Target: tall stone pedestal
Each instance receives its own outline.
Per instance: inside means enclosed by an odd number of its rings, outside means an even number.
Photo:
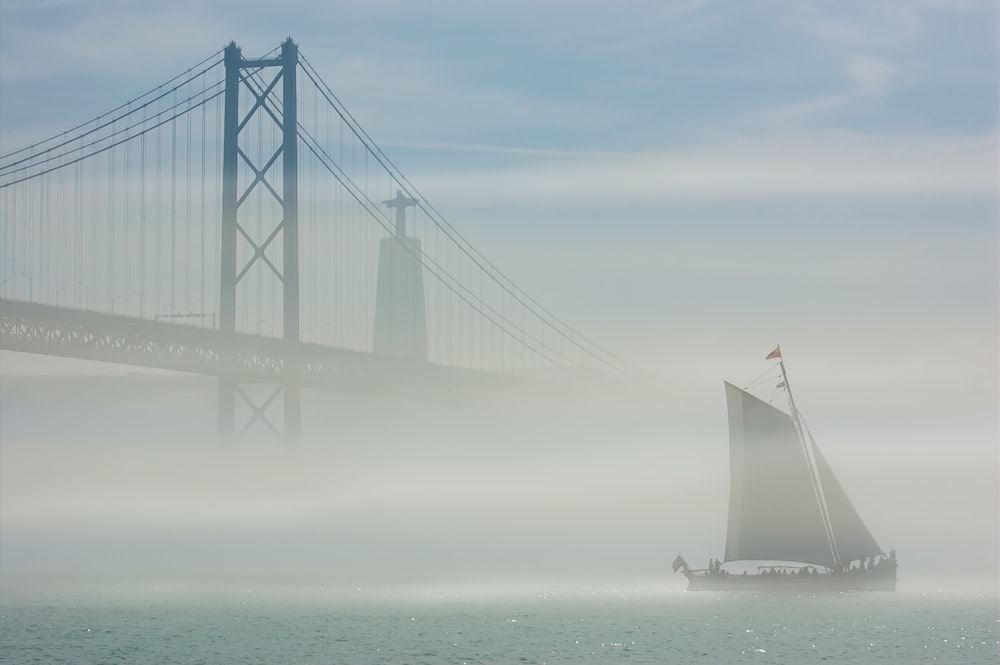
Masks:
[[[421,245],[419,239],[398,235],[380,240],[380,250],[375,313],[373,351],[378,354],[427,362],[427,338],[423,270],[420,260]]]

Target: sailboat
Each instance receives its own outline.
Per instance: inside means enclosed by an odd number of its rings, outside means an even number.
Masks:
[[[682,571],[688,581],[688,590],[895,590],[897,571],[895,550],[886,555],[872,536],[830,468],[795,405],[779,346],[766,357],[778,360],[782,376],[777,386],[786,392],[790,414],[729,383],[725,383],[729,425],[731,484],[725,554],[723,561],[711,560],[706,569],[691,569],[680,553],[673,563],[673,572]],[[743,567],[742,573],[729,572],[734,567]]]

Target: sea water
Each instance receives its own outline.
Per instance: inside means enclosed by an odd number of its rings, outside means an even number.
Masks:
[[[410,588],[380,590],[301,583],[276,586],[248,583],[218,587],[200,584],[128,583],[75,584],[38,578],[5,581],[0,589],[0,663],[316,664],[327,663],[839,663],[1000,663],[1000,610],[996,593],[876,592],[778,596],[746,593],[682,592],[673,587],[586,587]]]

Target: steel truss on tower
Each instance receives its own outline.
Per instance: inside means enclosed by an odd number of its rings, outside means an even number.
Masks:
[[[224,59],[226,71],[223,149],[220,328],[223,333],[236,333],[237,287],[251,268],[257,267],[281,282],[283,333],[282,340],[289,346],[298,344],[300,331],[299,294],[296,89],[298,48],[290,38],[282,43],[279,57],[266,59],[245,60],[239,47],[233,41],[226,47]],[[294,363],[288,363],[276,388],[263,403],[256,403],[241,386],[238,374],[224,374],[219,376],[218,399],[219,434],[224,437],[234,436],[237,394],[247,402],[251,410],[250,425],[259,420],[274,431],[279,431],[267,418],[267,408],[280,392],[284,392],[284,439],[295,440],[299,438],[301,417],[299,367]],[[260,192],[259,188],[274,198],[282,212],[270,233],[261,239],[241,223],[240,211],[252,193]],[[281,132],[281,142],[270,156],[256,155],[241,145],[241,134],[253,118],[262,114],[270,118]],[[255,100],[251,108],[242,115],[239,107],[240,89],[249,91]],[[281,157],[281,193],[277,191],[267,177]],[[273,78],[260,90],[254,77],[259,71],[278,68]],[[238,265],[238,242],[249,243],[253,255],[242,265]],[[267,253],[280,236],[282,251],[280,267]],[[242,163],[254,175],[249,183],[240,183],[238,175]],[[275,91],[280,82],[280,97]]]

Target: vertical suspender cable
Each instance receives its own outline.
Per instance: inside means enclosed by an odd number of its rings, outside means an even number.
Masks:
[[[123,313],[129,316],[130,312],[128,305],[130,297],[130,275],[133,258],[131,252],[131,229],[133,222],[131,207],[132,175],[132,165],[131,161],[132,149],[132,140],[124,142],[125,158],[125,166],[123,170],[124,193],[123,226],[123,241],[124,245],[123,258],[124,271],[123,276]],[[132,114],[130,105],[127,116]],[[130,132],[126,128],[127,138]]]
[[[188,94],[187,110],[185,112],[186,120],[185,153],[185,176],[186,180],[185,187],[185,234],[184,281],[185,287],[184,294],[186,303],[191,303],[191,280],[192,272],[191,268],[192,250],[191,243],[192,235],[191,231],[192,221],[191,217],[192,147],[192,129],[191,98]],[[204,319],[200,318],[196,320],[199,326],[203,325]],[[188,304],[187,306],[198,311],[202,311]]]
[[[200,228],[199,237],[200,253],[198,282],[200,286],[199,300],[200,304],[200,311],[204,312],[209,311],[206,301],[206,247],[207,243],[206,234],[206,200],[207,196],[206,179],[207,103],[201,105],[201,138],[200,187],[199,191],[200,201]],[[206,89],[205,80],[207,72],[201,76],[201,87],[203,97]]]
[[[89,185],[90,195],[89,207],[91,208],[91,239],[90,280],[88,300],[92,301],[94,309],[99,309],[100,287],[97,275],[98,264],[105,258],[100,254],[99,239],[99,227],[100,213],[98,200],[101,176],[99,171],[100,157],[93,159]]]
[[[105,265],[108,272],[106,281],[107,285],[108,311],[114,315],[115,281],[116,265],[119,259],[115,250],[115,235],[116,219],[115,210],[116,180],[115,165],[116,150],[110,150],[107,154],[108,173],[107,182],[107,209],[105,213],[107,221],[107,245],[108,259]],[[111,124],[111,135],[115,133],[115,123]]]
[[[139,199],[138,234],[138,243],[139,247],[138,256],[139,261],[138,272],[139,291],[140,295],[139,312],[140,317],[144,316],[143,306],[148,287],[145,280],[145,273],[146,263],[145,259],[146,247],[145,239],[146,215],[146,168],[147,164],[146,141],[146,130],[147,111],[144,105],[142,131],[140,139]]]
[[[183,311],[177,306],[176,291],[176,220],[177,192],[177,120],[173,119],[170,124],[171,130],[171,182],[170,189],[171,193],[170,216],[170,261],[169,265],[170,295],[170,306],[172,312]],[[176,90],[173,95],[173,103],[176,104]]]
[[[81,269],[83,258],[84,240],[82,236],[82,190],[81,173],[84,165],[78,162],[73,166],[74,170],[75,186],[72,206],[74,227],[73,240],[76,250],[73,263],[73,282],[72,286],[74,307],[80,308],[80,287],[82,280]]]
[[[162,128],[154,129],[156,141],[153,158],[155,164],[154,177],[155,184],[153,238],[153,258],[155,269],[154,280],[155,286],[154,315],[160,313],[161,307],[161,300],[164,296],[162,273],[163,251],[163,218],[162,213],[163,201],[162,156],[161,152],[162,140]],[[162,112],[162,95],[158,103],[158,113]]]

